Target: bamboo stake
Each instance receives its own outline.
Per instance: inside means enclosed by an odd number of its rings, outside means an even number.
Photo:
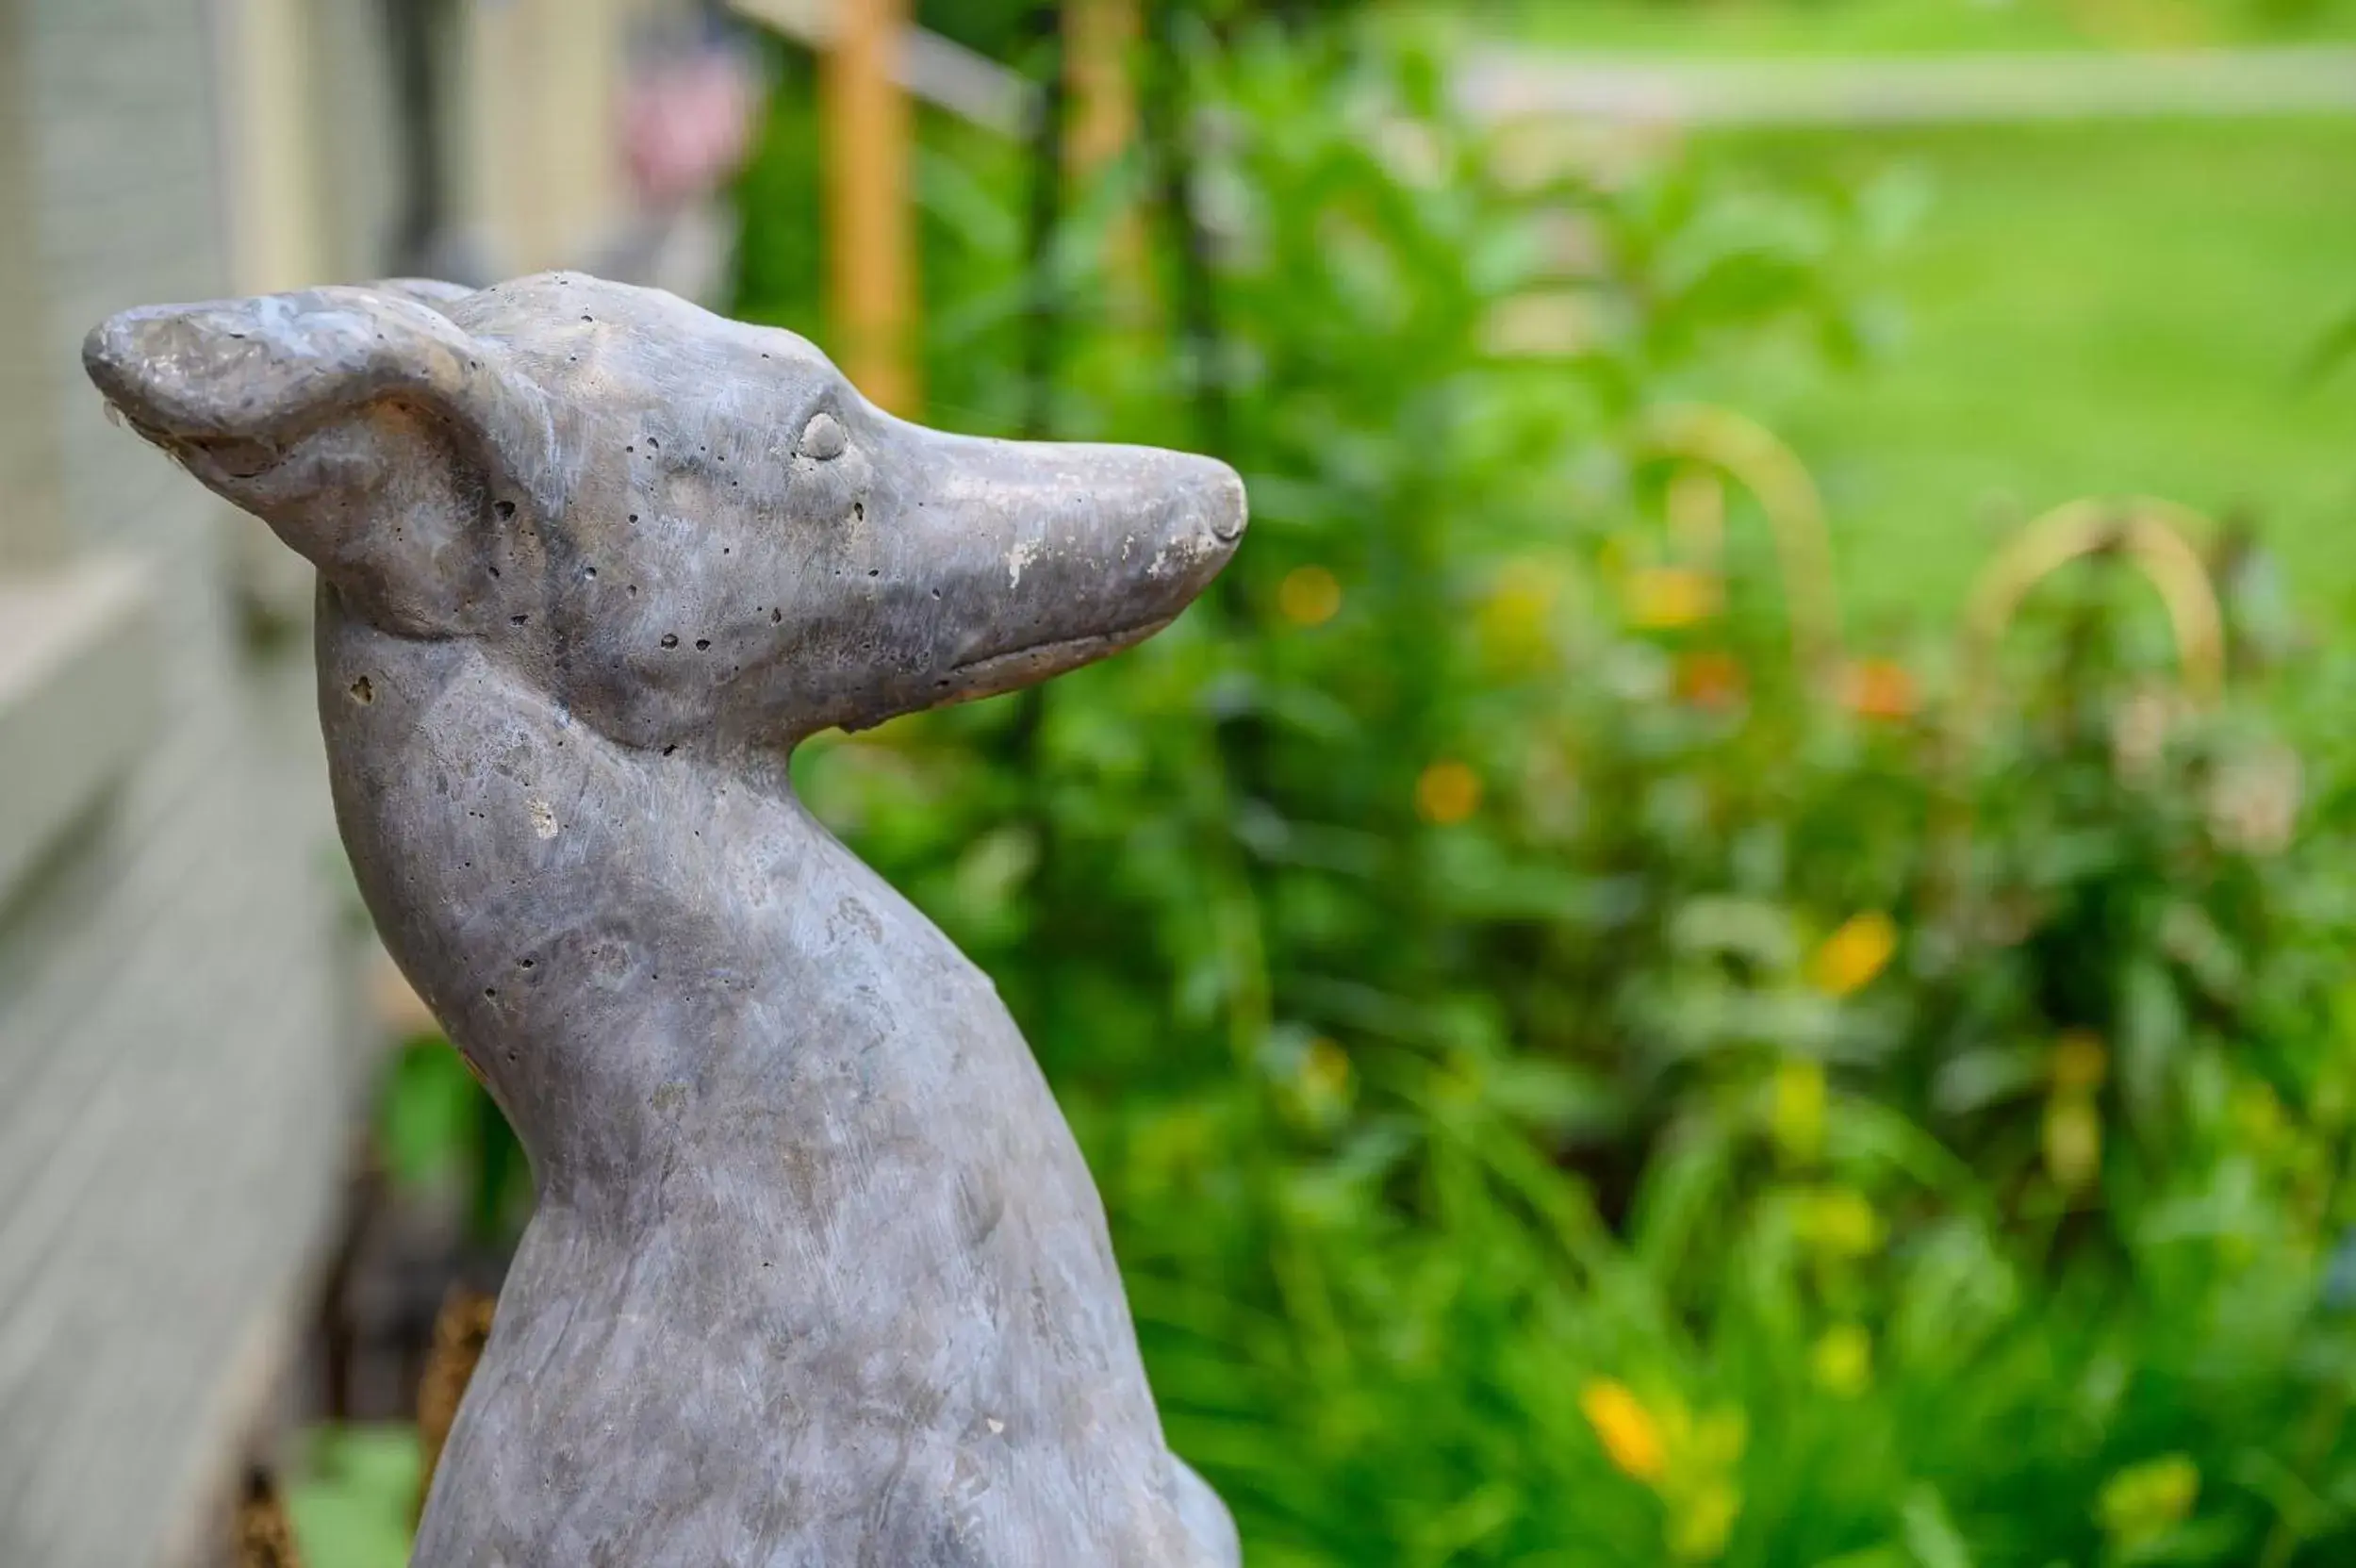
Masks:
[[[1063,14],[1064,80],[1072,104],[1063,154],[1076,187],[1083,190],[1128,154],[1138,133],[1139,107],[1132,67],[1142,37],[1143,22],[1138,0],[1064,0]],[[1107,270],[1117,311],[1132,318],[1143,309],[1145,294],[1145,239],[1140,217],[1131,204],[1125,203],[1106,230]]]
[[[1841,667],[1841,644],[1829,529],[1821,499],[1804,465],[1790,449],[1766,428],[1727,410],[1705,405],[1679,405],[1656,410],[1639,433],[1638,448],[1640,454],[1681,459],[1685,465],[1676,482],[1689,487],[1713,470],[1738,482],[1756,499],[1771,532],[1783,580],[1796,664],[1816,689],[1826,690]],[[1705,500],[1701,491],[1689,489],[1682,503],[1687,509]],[[1711,531],[1696,525],[1696,536]]]
[[[1063,23],[1066,42],[1066,78],[1075,105],[1066,151],[1073,172],[1085,179],[1126,153],[1136,130],[1137,105],[1129,64],[1139,40],[1140,21],[1136,0],[1066,0]]]
[[[871,401],[902,416],[915,413],[921,388],[911,355],[914,338],[916,279],[911,186],[912,111],[899,85],[898,53],[908,24],[907,0],[839,0],[832,45],[824,56],[823,94],[827,134],[829,241],[832,316],[845,372]]]
[[[2118,550],[2141,571],[2158,595],[2169,619],[2187,697],[2205,708],[2221,699],[2225,677],[2225,637],[2222,609],[2194,538],[2215,533],[2211,520],[2194,509],[2157,498],[2140,497],[2120,501],[2089,498],[2055,507],[2023,528],[1975,582],[1965,615],[1959,720],[1967,734],[1974,731],[1998,694],[1997,648],[2030,590],[2069,564],[2106,550]]]
[[[2211,520],[2190,507],[2150,496],[2119,500],[2087,498],[2054,507],[2022,528],[1974,582],[1962,621],[1959,679],[1937,765],[1943,781],[1927,827],[1932,853],[1928,905],[1954,908],[1951,919],[1969,921],[1977,913],[1963,906],[1973,821],[1969,775],[1969,761],[2002,696],[1999,656],[2002,642],[2031,590],[2067,567],[2104,552],[2117,551],[2141,572],[2161,600],[2174,635],[2183,696],[2196,707],[2208,708],[2222,700],[2227,673],[2224,617],[2211,576],[2193,539],[2213,534]]]

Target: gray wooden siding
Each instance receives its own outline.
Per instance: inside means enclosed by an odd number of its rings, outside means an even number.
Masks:
[[[224,563],[226,517],[199,488],[106,422],[76,365],[81,331],[120,305],[226,292],[203,0],[0,0],[18,13],[0,84],[32,134],[27,174],[47,308],[37,318],[0,299],[0,329],[28,332],[56,417],[57,527],[69,551],[137,553],[157,584],[155,729],[127,774],[0,901],[0,1564],[11,1568],[121,1568],[189,1557],[197,1520],[267,1382],[336,1202],[362,1065],[346,1003],[354,916],[332,832],[301,646],[261,659],[240,645]]]

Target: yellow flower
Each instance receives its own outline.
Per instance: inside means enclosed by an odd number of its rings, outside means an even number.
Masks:
[[[1641,568],[1630,573],[1623,587],[1623,602],[1630,624],[1641,630],[1672,630],[1691,626],[1711,616],[1717,608],[1718,589],[1714,577],[1689,568]]]
[[[1808,1196],[1800,1207],[1798,1218],[1801,1236],[1821,1251],[1834,1258],[1852,1259],[1866,1256],[1878,1248],[1882,1239],[1882,1224],[1870,1200],[1852,1187],[1827,1187]]]
[[[2147,1544],[2188,1518],[2198,1498],[2200,1476],[2193,1461],[2182,1454],[2169,1454],[2121,1469],[2104,1483],[2098,1497],[2096,1512],[2102,1528],[2117,1546],[2131,1549]]]
[[[1872,1342],[1867,1330],[1854,1323],[1842,1323],[1830,1328],[1817,1340],[1810,1356],[1811,1373],[1818,1384],[1837,1397],[1853,1398],[1870,1386],[1872,1375]]]
[[[1538,665],[1550,648],[1550,620],[1562,589],[1562,573],[1554,563],[1533,557],[1509,562],[1478,609],[1477,624],[1487,651],[1494,661],[1511,669]]]
[[[2101,1038],[2090,1031],[2071,1030],[2061,1035],[2054,1048],[2051,1067],[2053,1088],[2057,1094],[2087,1095],[2100,1088],[2107,1073],[2107,1055]]]
[[[1884,968],[1896,950],[1898,928],[1887,915],[1873,910],[1854,915],[1825,939],[1808,963],[1808,979],[1821,990],[1837,999],[1851,996],[1871,982]]]
[[[1580,1406],[1611,1462],[1628,1477],[1652,1485],[1665,1471],[1666,1453],[1659,1428],[1650,1412],[1625,1385],[1609,1378],[1590,1380],[1581,1392]]]
[[[2100,1115],[2090,1098],[2080,1093],[2056,1095],[2048,1102],[2043,1128],[2044,1153],[2049,1174],[2065,1194],[2075,1194],[2090,1185],[2100,1171],[2103,1130]]]
[[[1417,812],[1426,821],[1436,825],[1452,825],[1469,818],[1480,803],[1482,788],[1478,776],[1463,763],[1445,759],[1433,763],[1421,773],[1414,787]]]
[[[1295,569],[1282,579],[1277,589],[1277,607],[1285,618],[1300,627],[1316,627],[1332,619],[1343,603],[1343,589],[1333,573],[1323,566],[1310,565]]]
[[[1668,1543],[1672,1556],[1683,1562],[1713,1562],[1723,1554],[1740,1510],[1740,1493],[1725,1478],[1715,1478],[1696,1488],[1672,1510],[1669,1522]]]
[[[1813,1059],[1790,1058],[1779,1064],[1774,1081],[1770,1120],[1774,1140],[1786,1158],[1798,1164],[1811,1164],[1821,1152],[1827,1095],[1823,1065]]]

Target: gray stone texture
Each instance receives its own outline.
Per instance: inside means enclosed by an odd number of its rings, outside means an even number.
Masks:
[[[1223,464],[1148,449],[997,442],[941,435],[875,410],[802,338],[723,321],[668,295],[557,272],[469,294],[412,284],[127,312],[91,335],[87,368],[133,427],[320,568],[318,688],[338,822],[378,931],[519,1131],[540,1197],[434,1487],[414,1560],[424,1565],[1189,1565],[1237,1561],[1225,1509],[1165,1448],[1093,1183],[1033,1060],[986,978],[805,813],[786,779],[789,748],[809,733],[1026,685],[1139,641],[1176,616],[1221,568],[1245,525],[1243,487]]]

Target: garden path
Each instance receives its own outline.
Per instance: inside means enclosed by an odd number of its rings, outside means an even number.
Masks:
[[[1819,125],[2341,114],[2356,111],[2356,47],[2319,46],[2152,53],[1967,54],[1914,58],[1851,57],[1689,59],[1531,50],[1522,46],[1481,46],[1468,52],[1456,78],[1458,102],[1483,119],[1569,117],[1699,124]]]

